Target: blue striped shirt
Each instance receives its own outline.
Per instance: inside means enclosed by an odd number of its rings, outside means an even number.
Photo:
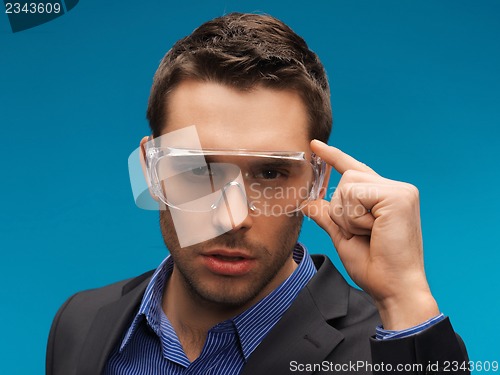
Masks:
[[[445,319],[445,315],[441,313],[437,316],[430,319],[416,326],[403,330],[386,330],[381,326],[376,326],[376,339],[383,340],[401,338],[407,337],[418,333],[441,321]]]
[[[199,357],[190,363],[172,326],[162,309],[162,300],[165,283],[173,269],[173,261],[170,256],[165,259],[155,272],[146,290],[139,309],[119,346],[110,355],[104,370],[104,375],[146,374],[151,375],[204,374],[231,375],[240,373],[248,358],[293,302],[300,291],[317,272],[305,247],[298,243],[294,248],[293,257],[298,266],[288,278],[270,294],[244,312],[233,318],[219,323],[209,330],[205,344]]]

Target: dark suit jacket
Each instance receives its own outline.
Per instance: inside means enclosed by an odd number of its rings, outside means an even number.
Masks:
[[[312,255],[318,272],[299,294],[291,306],[250,357],[243,370],[242,375],[270,374],[274,375],[295,373],[291,370],[305,369],[296,373],[304,374],[322,373],[327,368],[343,366],[343,370],[335,373],[355,374],[372,374],[365,364],[354,372],[352,367],[345,367],[354,363],[385,364],[379,369],[386,369],[393,364],[393,375],[397,364],[423,364],[424,371],[398,371],[404,374],[422,374],[433,373],[424,369],[429,364],[439,363],[441,367],[446,365],[445,361],[467,361],[465,348],[460,338],[456,335],[447,319],[419,334],[408,338],[385,341],[377,341],[371,338],[380,320],[372,301],[367,294],[349,286],[327,257],[320,255]],[[48,341],[46,364],[47,375],[97,375],[101,373],[109,355],[122,338],[140,304],[143,294],[153,272],[151,271],[136,278],[123,281],[101,288],[82,292],[73,296],[60,308],[53,322]],[[314,369],[314,365],[323,367]]]

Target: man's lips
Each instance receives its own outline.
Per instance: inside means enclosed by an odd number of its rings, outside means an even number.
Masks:
[[[236,250],[220,249],[215,249],[208,251],[201,254],[205,265],[211,272],[219,275],[234,276],[241,276],[251,271],[256,262],[254,257],[251,256],[246,252],[235,249]]]
[[[226,249],[212,249],[214,250],[207,251],[202,253],[201,255],[206,256],[213,256],[223,258],[229,258],[233,259],[237,258],[242,259],[251,259],[255,258],[253,257],[249,254],[247,252],[236,249],[232,250]]]

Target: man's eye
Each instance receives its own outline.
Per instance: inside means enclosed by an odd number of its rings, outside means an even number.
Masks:
[[[191,171],[194,175],[199,176],[207,176],[211,174],[211,173],[210,169],[206,166],[199,166],[201,167],[193,168],[192,167]]]
[[[260,178],[268,180],[276,179],[282,177],[283,175],[282,173],[276,170],[272,169],[265,169],[267,170],[263,170],[257,173],[255,177],[258,178]]]

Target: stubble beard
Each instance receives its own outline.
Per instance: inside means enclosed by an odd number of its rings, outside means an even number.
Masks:
[[[177,270],[186,288],[193,298],[207,304],[215,304],[229,308],[235,308],[246,305],[257,297],[273,280],[289,259],[292,253],[300,233],[303,219],[303,214],[293,215],[277,235],[277,249],[271,249],[263,244],[249,242],[243,234],[223,234],[213,239],[192,246],[181,248],[179,244],[169,210],[161,210],[160,215],[160,226],[165,244],[170,252],[174,262],[174,266]],[[252,254],[257,254],[270,260],[258,276],[246,284],[243,289],[235,291],[229,276],[227,282],[222,283],[216,288],[207,287],[203,280],[197,273],[190,261],[190,257],[193,252],[198,253],[207,249],[212,249],[217,247],[246,249]]]

